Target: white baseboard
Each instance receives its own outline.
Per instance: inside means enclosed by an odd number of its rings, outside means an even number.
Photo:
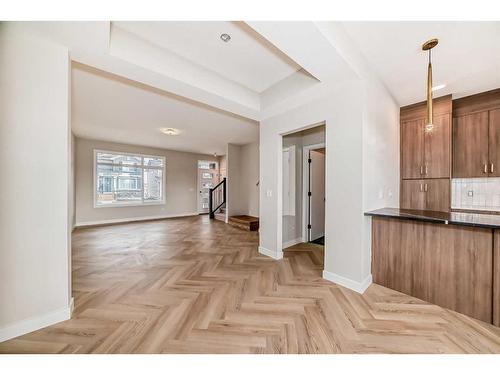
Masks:
[[[303,242],[301,237],[284,242],[283,241],[282,248],[285,249],[292,246]]]
[[[372,274],[368,275],[362,282],[358,282],[330,272],[323,270],[323,278],[327,280],[357,292],[358,293],[363,294],[366,290],[372,283]]]
[[[100,225],[122,223],[135,222],[140,221],[155,220],[173,218],[193,216],[198,216],[198,212],[190,212],[186,213],[174,214],[166,215],[162,215],[139,217],[116,219],[103,220],[95,221],[77,222],[74,227],[80,227]]]
[[[322,233],[320,234],[315,238],[310,241],[313,241],[317,239],[326,236],[324,235],[326,234]]]
[[[69,306],[40,316],[20,321],[11,325],[0,328],[0,342],[8,340],[37,330],[69,319],[71,318],[71,306]]]
[[[275,252],[260,246],[259,247],[259,253],[270,257],[274,259],[278,260],[283,258],[283,252],[281,251],[278,253]]]

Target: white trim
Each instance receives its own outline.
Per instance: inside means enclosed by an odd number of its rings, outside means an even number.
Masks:
[[[259,249],[259,253],[270,257],[276,260],[279,260],[283,258],[283,252],[281,251],[277,253],[263,247],[259,246],[258,251]]]
[[[0,342],[8,340],[37,330],[69,319],[71,318],[71,307],[68,306],[37,317],[29,318],[5,327],[0,328]]]
[[[160,215],[152,216],[136,217],[116,219],[102,220],[97,221],[77,222],[74,227],[90,226],[119,223],[124,223],[140,221],[154,220],[163,219],[183,217],[196,216],[200,215],[196,212],[188,212],[186,213],[175,214],[167,215]]]
[[[362,282],[358,282],[353,280],[336,274],[325,270],[323,272],[323,278],[327,280],[335,283],[344,287],[352,290],[358,293],[363,294],[366,290],[372,283],[372,274],[368,275]]]
[[[309,156],[307,151],[313,150],[326,147],[326,143],[320,143],[316,144],[303,146],[302,154],[303,154],[302,181],[302,236],[303,242],[308,242],[309,240],[307,233],[308,230],[307,225],[309,221],[307,218],[308,209],[307,208],[307,204],[309,200],[307,195],[309,186],[309,171],[308,160]],[[325,157],[325,196],[326,194],[326,159]],[[325,140],[326,138],[326,126],[325,128]],[[326,225],[326,216],[325,218],[325,227]],[[325,209],[326,212],[326,206]]]
[[[284,242],[283,243],[283,249],[285,249],[292,246],[303,242],[301,237],[300,237]]]

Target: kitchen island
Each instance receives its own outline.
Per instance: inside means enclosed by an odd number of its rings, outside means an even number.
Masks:
[[[480,320],[500,326],[500,216],[496,215],[399,209],[395,208],[386,208],[364,213],[372,218],[372,268],[373,282],[378,284],[464,314]]]

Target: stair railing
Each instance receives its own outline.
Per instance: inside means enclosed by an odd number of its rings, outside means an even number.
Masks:
[[[215,212],[220,208],[226,203],[226,178],[223,178],[223,180],[213,188],[209,188],[209,218],[215,218]]]

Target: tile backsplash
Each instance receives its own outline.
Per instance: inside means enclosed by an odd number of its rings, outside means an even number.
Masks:
[[[451,191],[452,199],[451,208],[476,210],[495,211],[500,211],[500,178],[459,178],[457,179],[452,179]]]

